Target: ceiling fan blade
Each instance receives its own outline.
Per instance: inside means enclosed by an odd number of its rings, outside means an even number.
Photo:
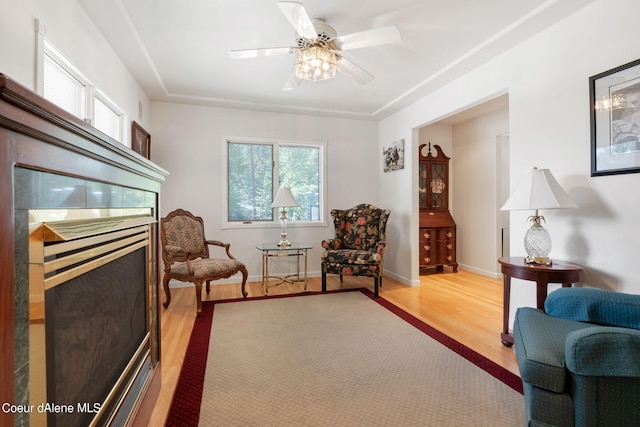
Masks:
[[[296,49],[291,47],[282,47],[278,48],[265,48],[255,49],[233,50],[229,50],[229,56],[233,59],[241,59],[258,57],[278,55],[287,54],[293,53]]]
[[[347,50],[379,45],[394,43],[401,41],[401,35],[399,30],[395,25],[386,27],[359,32],[340,36],[331,41],[337,50]]]
[[[341,56],[340,55],[338,62],[338,71],[348,75],[361,85],[367,84],[373,80],[376,77],[362,68],[356,65],[352,62]]]
[[[302,81],[302,79],[296,76],[294,71],[283,88],[283,90],[293,90],[297,88]]]
[[[302,3],[294,2],[286,2],[282,1],[277,3],[279,7],[299,35],[304,38],[310,40],[315,40],[318,36],[317,32]]]

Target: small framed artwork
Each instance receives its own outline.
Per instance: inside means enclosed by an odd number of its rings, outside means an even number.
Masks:
[[[132,124],[132,135],[131,139],[132,149],[139,154],[148,159],[150,159],[150,143],[151,138],[149,133],[138,124],[137,122],[133,121]]]
[[[589,78],[591,119],[591,176],[598,176],[640,172],[640,59],[612,69]]]
[[[384,159],[383,171],[386,172],[397,170],[404,169],[404,139],[399,139],[401,140],[394,141],[390,146],[386,147],[383,146],[383,161]]]

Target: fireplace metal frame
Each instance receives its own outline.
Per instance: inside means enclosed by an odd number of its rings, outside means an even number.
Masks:
[[[30,404],[36,406],[43,402],[51,402],[46,395],[48,381],[46,361],[42,356],[42,350],[46,348],[46,334],[36,330],[46,329],[45,302],[46,291],[145,247],[147,256],[145,267],[147,307],[142,308],[149,313],[154,300],[153,295],[153,227],[156,221],[151,208],[130,208],[126,209],[57,209],[29,210],[29,324],[32,331],[29,335],[30,363]],[[89,426],[112,424],[141,370],[148,366],[151,354],[155,354],[151,337],[152,320],[147,313],[147,324],[144,338],[103,402],[95,402],[100,405]],[[29,418],[34,425],[48,426],[47,414],[33,411]]]
[[[82,209],[105,208],[151,208],[156,219],[160,210],[161,187],[170,173],[166,170],[97,130],[89,124],[58,107],[11,78],[0,73],[0,181],[8,185],[0,186],[0,263],[0,375],[0,401],[25,407],[29,401],[29,380],[31,372],[29,358],[29,315],[28,210],[49,208]],[[151,331],[152,353],[145,361],[145,368],[140,371],[112,425],[141,426],[148,422],[161,390],[161,375],[160,306],[158,299],[157,224],[153,224],[153,259],[152,264],[153,306],[149,317],[153,325]],[[29,413],[4,413],[2,420],[11,425],[28,425]]]

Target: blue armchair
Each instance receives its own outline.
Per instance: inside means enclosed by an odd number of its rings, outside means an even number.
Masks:
[[[545,304],[545,311],[526,307],[517,309],[514,327],[515,349],[524,391],[527,426],[629,426],[640,425],[640,295],[625,294],[590,288],[562,288],[550,293]]]

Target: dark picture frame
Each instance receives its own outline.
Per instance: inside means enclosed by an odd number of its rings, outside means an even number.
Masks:
[[[640,172],[640,59],[634,61],[593,76],[589,78],[591,121],[591,176],[601,176]]]
[[[150,159],[150,153],[151,137],[149,133],[136,122],[134,120],[132,123],[131,146],[132,149],[139,154],[148,159]]]

